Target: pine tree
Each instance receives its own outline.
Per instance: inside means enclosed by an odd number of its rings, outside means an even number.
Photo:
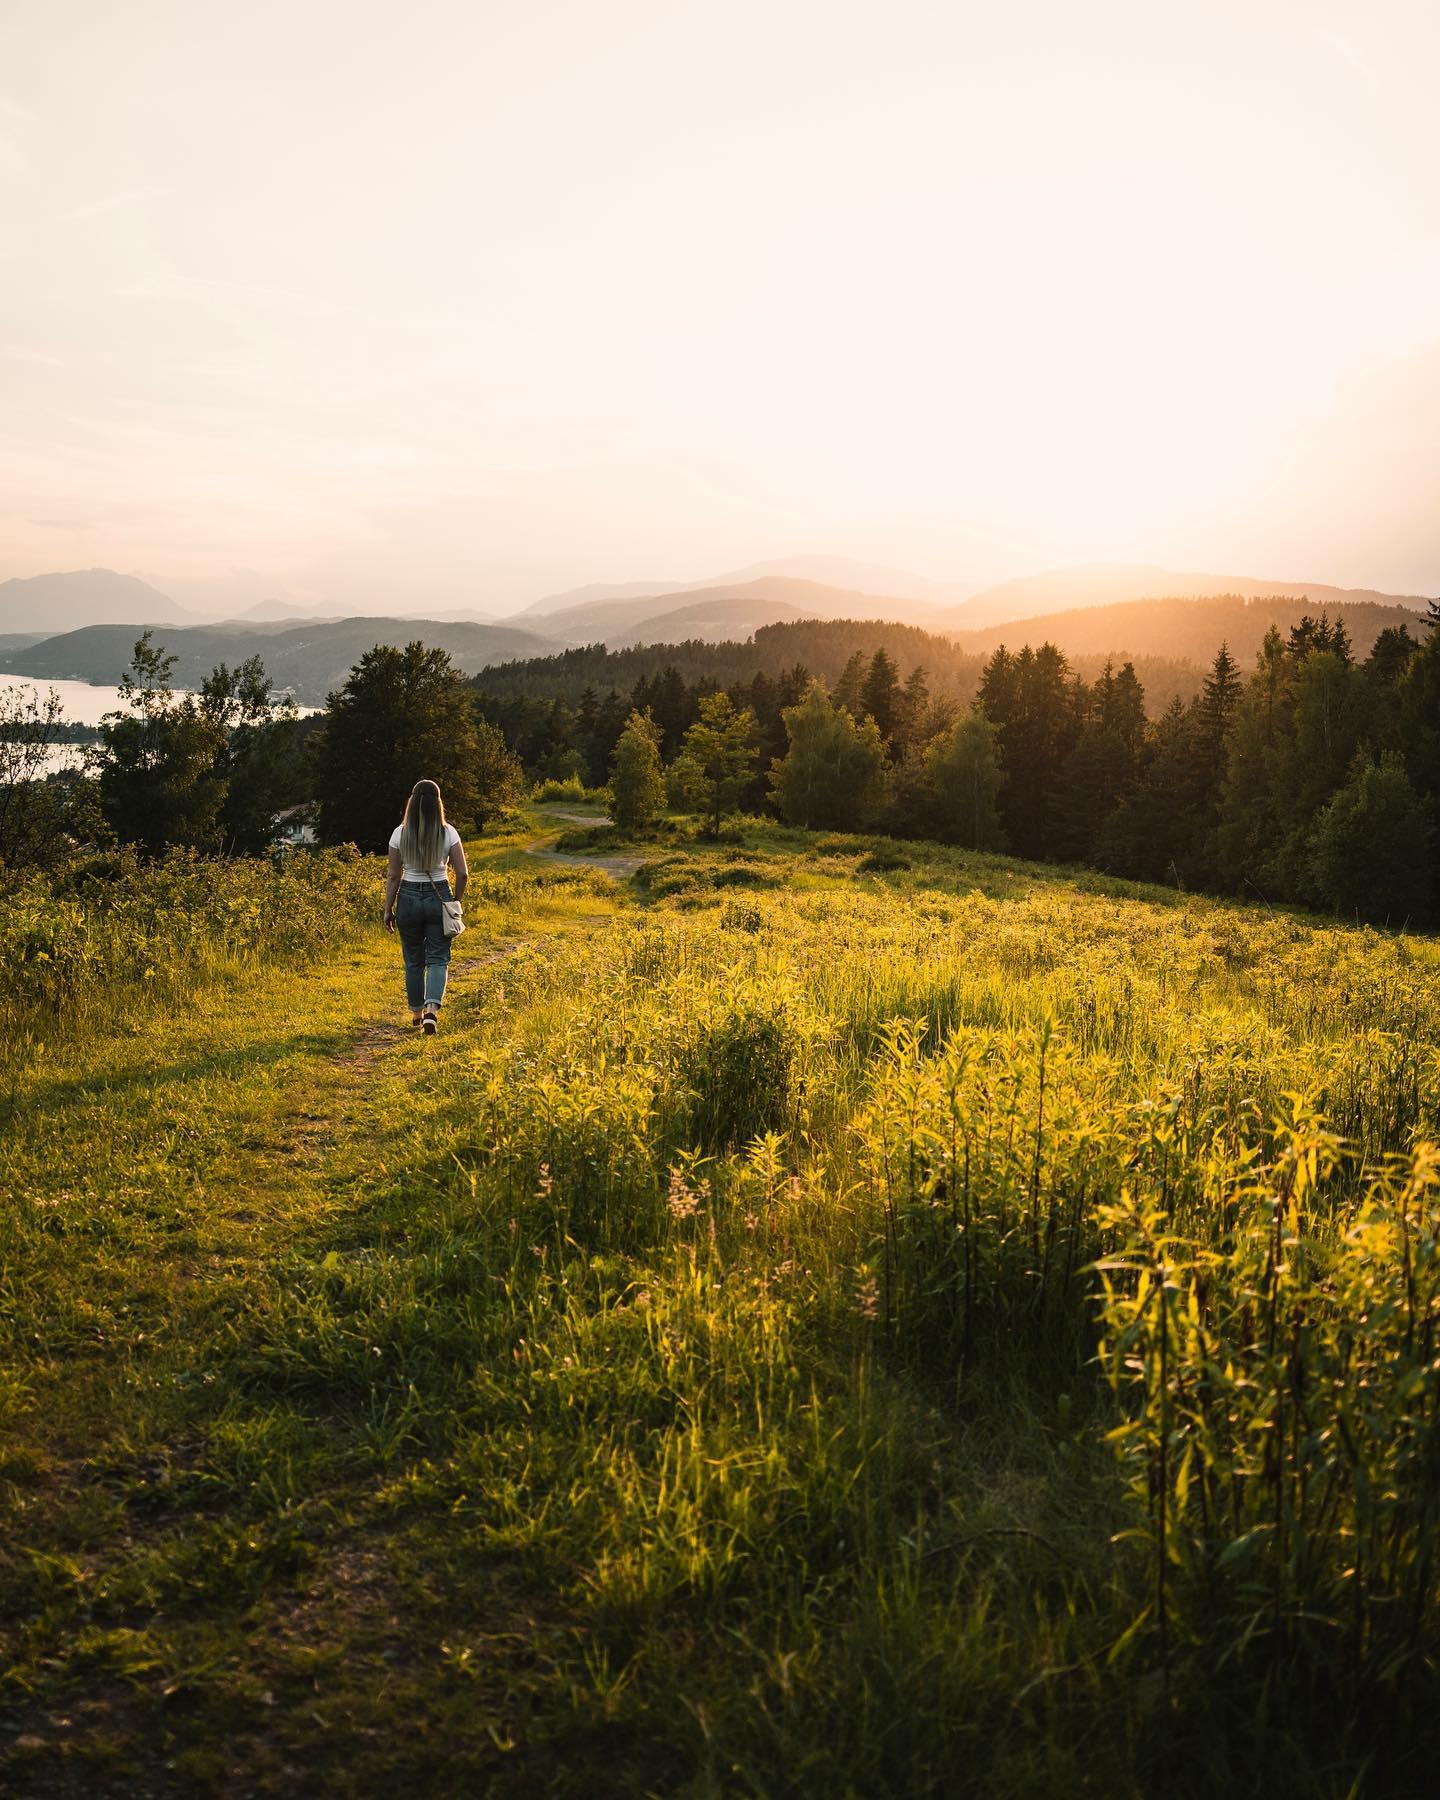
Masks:
[[[666,667],[651,687],[650,711],[659,730],[662,754],[668,757],[677,753],[683,735],[696,714],[696,701],[677,668],[672,665]]]
[[[797,662],[781,672],[777,682],[777,702],[781,711],[798,703],[809,688],[812,677],[804,664]]]
[[[699,701],[700,717],[686,733],[675,771],[684,791],[710,819],[710,834],[717,837],[723,815],[735,809],[753,771],[755,760],[755,719],[749,709],[737,709],[727,693],[708,694]]]
[[[861,687],[859,701],[861,714],[873,718],[884,742],[893,747],[902,715],[902,698],[897,668],[893,660],[882,647],[874,652]]]
[[[1223,771],[1225,740],[1237,710],[1244,684],[1237,664],[1223,641],[1204,682],[1197,709],[1197,749],[1207,781],[1217,783]]]
[[[1431,631],[1418,653],[1412,657],[1397,687],[1398,716],[1397,735],[1409,776],[1419,792],[1440,807],[1440,631]]]
[[[596,730],[599,714],[599,700],[594,687],[587,684],[580,696],[573,716],[573,742],[583,761],[582,776],[586,786],[598,785],[603,778],[603,761],[601,776],[596,776]]]
[[[912,753],[934,732],[926,732],[930,721],[931,697],[924,666],[916,666],[907,678],[900,696],[899,719],[895,736],[895,749],[900,758]]]
[[[1403,623],[1397,627],[1388,627],[1379,633],[1364,666],[1366,674],[1376,688],[1387,693],[1393,690],[1421,645]]]
[[[978,850],[999,849],[1003,843],[996,800],[1004,784],[995,729],[982,710],[976,708],[964,714],[926,746],[921,757],[920,781],[926,826],[943,841]]]
[[[1191,713],[1189,737],[1189,784],[1179,800],[1186,819],[1192,854],[1185,861],[1203,864],[1207,846],[1218,825],[1230,735],[1244,690],[1244,681],[1226,643],[1222,642]]]
[[[1207,855],[1222,886],[1234,890],[1249,886],[1264,890],[1272,884],[1271,861],[1277,850],[1280,834],[1280,767],[1290,714],[1290,655],[1277,627],[1270,627],[1236,711],[1227,743],[1214,843]]]
[[[857,723],[848,709],[837,708],[821,684],[813,680],[800,701],[784,712],[788,746],[785,756],[771,764],[770,783],[774,802],[784,821],[807,828],[853,829],[869,822],[884,798],[885,751],[873,719]]]
[[[652,823],[664,805],[666,789],[657,728],[651,714],[632,711],[625,726],[619,735],[611,761],[609,785],[612,816],[616,824],[626,831],[641,829]]]
[[[1362,754],[1357,756],[1346,782],[1316,818],[1309,835],[1309,872],[1313,896],[1343,915],[1401,926],[1427,923],[1431,916],[1433,811],[1415,790],[1399,757],[1389,753],[1377,763]]]
[[[1190,712],[1177,695],[1147,735],[1145,754],[1133,783],[1099,833],[1095,859],[1104,869],[1151,881],[1182,882],[1192,873],[1194,852],[1192,723]]]
[[[861,693],[867,670],[867,664],[863,651],[855,650],[848,659],[834,687],[832,696],[834,707],[847,709],[854,717],[859,718],[863,711]]]
[[[1002,826],[1014,853],[1039,860],[1061,854],[1063,843],[1062,814],[1066,764],[1078,737],[1083,714],[1083,692],[1071,681],[1067,661],[1055,645],[1046,643],[1037,650],[1027,646],[1012,657],[1002,646],[993,654],[981,677],[980,703],[997,730],[1006,782],[999,799]]]

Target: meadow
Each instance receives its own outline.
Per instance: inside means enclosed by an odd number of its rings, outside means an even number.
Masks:
[[[1422,1794],[1433,1779],[1440,1477],[1440,947],[1435,942],[951,850],[742,822],[711,843],[676,824],[637,844],[533,810],[470,848],[476,870],[444,1032],[432,1043],[404,1031],[396,951],[376,926],[378,865],[329,853],[286,871],[178,860],[163,876],[98,870],[57,908],[35,893],[0,902],[4,1037],[0,1057],[0,1770],[14,1793],[244,1792],[763,1795]],[[569,853],[642,857],[632,882],[532,853],[537,837]]]

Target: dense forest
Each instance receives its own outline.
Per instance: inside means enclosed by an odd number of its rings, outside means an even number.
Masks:
[[[797,664],[828,684],[834,684],[857,652],[869,659],[880,649],[901,667],[923,667],[930,690],[967,706],[976,698],[988,654],[959,647],[951,637],[890,620],[814,619],[778,622],[759,627],[750,639],[639,645],[613,650],[600,643],[490,666],[472,679],[491,716],[490,706],[521,700],[561,701],[574,711],[589,689],[598,695],[632,693],[637,683],[675,673],[699,693],[730,688],[762,674],[771,679]],[[1169,656],[1135,656],[1133,660],[1156,717],[1175,696],[1189,701],[1199,690],[1203,672],[1198,665]],[[1089,680],[1099,675],[1108,657],[1098,654],[1072,658],[1074,670]]]
[[[1247,673],[1223,645],[1189,697],[1173,692],[1159,713],[1134,662],[1086,671],[1052,645],[996,650],[982,662],[914,628],[845,622],[765,627],[748,646],[700,644],[609,653],[597,648],[486,672],[472,682],[480,714],[499,729],[529,775],[603,783],[632,714],[649,721],[663,762],[675,769],[708,696],[724,693],[749,730],[753,755],[736,803],[803,823],[935,837],[1046,861],[1079,862],[1109,873],[1306,904],[1391,923],[1432,921],[1438,916],[1433,831],[1440,790],[1440,636],[1433,611],[1422,640],[1403,625],[1383,630],[1363,660],[1355,655],[1344,618],[1304,617],[1285,634],[1273,626]]]
[[[768,813],[796,825],[927,839],[1180,886],[1307,905],[1387,924],[1440,922],[1440,862],[1434,844],[1440,769],[1440,605],[1418,628],[1388,627],[1359,658],[1342,617],[1303,617],[1285,633],[1273,626],[1247,672],[1223,645],[1188,695],[1172,691],[1159,713],[1142,664],[1076,664],[1052,644],[997,649],[983,662],[916,628],[847,621],[767,626],[750,643],[571,652],[465,679],[444,649],[420,644],[367,650],[320,715],[301,721],[257,660],[213,670],[194,695],[170,687],[174,659],[143,636],[84,773],[45,777],[46,759],[66,729],[56,705],[13,699],[0,713],[0,869],[48,863],[68,844],[109,838],[149,849],[257,851],[269,846],[280,809],[315,800],[323,839],[380,848],[417,770],[441,780],[457,823],[478,830],[531,783],[561,779],[609,789],[617,820],[644,827],[665,807],[704,815],[715,832],[727,812]]]

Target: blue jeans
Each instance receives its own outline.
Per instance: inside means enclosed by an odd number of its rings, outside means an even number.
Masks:
[[[437,1007],[443,1002],[453,941],[443,931],[442,897],[449,897],[448,884],[402,882],[398,889],[395,912],[396,926],[401,943],[407,998],[412,1011],[419,1012],[426,1003]]]

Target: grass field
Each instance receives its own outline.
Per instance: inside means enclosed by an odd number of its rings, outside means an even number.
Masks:
[[[1422,1794],[1433,1782],[1440,1465],[1440,1182],[1440,948],[1435,944],[926,847],[742,826],[714,845],[676,829],[640,846],[582,827],[559,841],[569,854],[644,858],[633,882],[531,853],[564,824],[538,812],[482,845],[442,1036],[413,1037],[367,869],[338,872],[323,931],[290,932],[270,899],[225,942],[156,940],[141,968],[96,934],[55,1007],[26,997],[55,979],[33,950],[46,919],[0,921],[11,1001],[0,1065],[0,1786],[18,1794],[305,1792],[467,1794]]]

